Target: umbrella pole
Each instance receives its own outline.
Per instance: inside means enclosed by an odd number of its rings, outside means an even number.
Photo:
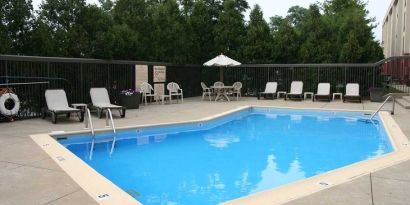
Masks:
[[[222,83],[224,78],[223,67],[220,67],[220,80]]]

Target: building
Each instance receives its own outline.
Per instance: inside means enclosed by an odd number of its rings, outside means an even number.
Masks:
[[[382,44],[384,48],[384,54],[386,58],[394,56],[410,55],[410,32],[407,31],[410,29],[410,21],[408,13],[410,12],[410,7],[406,5],[408,0],[392,0],[386,15],[383,22],[383,27],[382,29],[383,33],[382,40]]]

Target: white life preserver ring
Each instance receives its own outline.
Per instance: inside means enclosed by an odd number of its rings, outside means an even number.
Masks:
[[[0,96],[0,113],[6,116],[12,116],[18,114],[18,112],[20,108],[20,103],[19,99],[17,95],[13,93],[6,93]],[[10,100],[14,101],[14,105],[11,109],[6,107],[6,103]]]

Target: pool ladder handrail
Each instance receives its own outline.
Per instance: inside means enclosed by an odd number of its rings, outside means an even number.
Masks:
[[[92,134],[92,138],[91,149],[89,158],[91,161],[92,157],[95,144],[96,137],[95,132],[92,121],[90,111],[87,107],[86,111],[85,128],[88,128],[89,125]],[[112,129],[114,134],[113,137],[113,142],[110,151],[110,155],[112,154],[114,149],[117,136],[116,128],[114,122],[112,115],[111,109],[108,108],[106,114],[106,126],[111,128]],[[110,122],[109,120],[110,118]],[[110,125],[111,123],[111,127]]]
[[[111,128],[113,132],[113,140],[110,152],[110,156],[112,154],[115,146],[117,135],[116,129],[113,118],[111,109],[109,108],[108,107],[106,114],[106,127],[111,127]]]
[[[373,120],[373,119],[381,110],[388,101],[392,99],[393,102],[392,107],[391,114],[394,115],[395,109],[395,103],[396,101],[394,97],[393,96],[389,96],[382,104],[371,116],[369,119],[369,120]]]
[[[93,149],[94,151],[95,139],[95,132],[92,121],[91,117],[90,110],[89,108],[86,108],[85,119],[84,121],[85,125],[86,130],[90,125],[91,135],[92,133],[92,138],[91,149],[89,157],[90,161],[92,159]]]

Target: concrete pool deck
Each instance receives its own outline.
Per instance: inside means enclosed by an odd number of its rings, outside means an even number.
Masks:
[[[27,135],[57,131],[70,131],[83,130],[84,124],[71,120],[62,120],[56,125],[51,124],[50,120],[35,119],[9,123],[0,123],[0,204],[98,204],[89,196],[42,151]],[[329,103],[325,102],[298,101],[268,100],[258,101],[254,98],[244,98],[238,102],[201,102],[199,98],[185,99],[184,104],[142,106],[139,110],[129,110],[125,119],[115,119],[117,127],[144,124],[174,122],[192,120],[203,118],[245,105],[271,106],[301,108],[349,109],[354,110],[375,110],[380,105],[376,103],[364,102],[363,104],[349,103],[344,104],[339,101]],[[358,179],[314,194],[291,202],[288,204],[408,204],[410,197],[407,192],[410,188],[410,161],[358,178]],[[396,113],[393,117],[406,135],[410,137],[410,126],[408,122],[410,118],[410,112],[397,106]],[[94,127],[103,128],[105,124],[105,119],[98,120],[94,118]]]

